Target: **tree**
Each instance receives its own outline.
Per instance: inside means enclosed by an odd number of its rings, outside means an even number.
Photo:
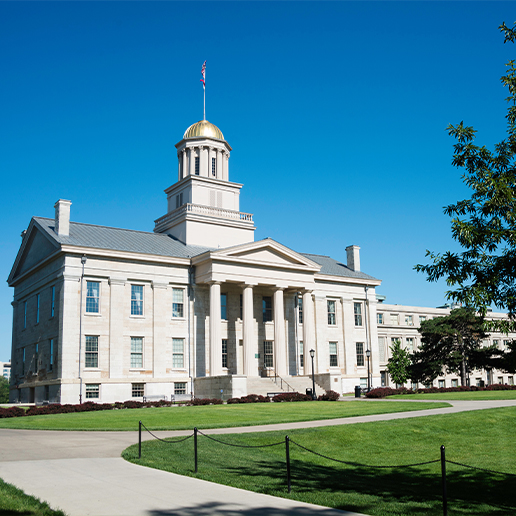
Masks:
[[[451,311],[449,315],[421,322],[420,331],[422,338],[422,343],[419,350],[413,355],[410,373],[413,381],[419,381],[426,383],[433,381],[444,370],[449,373],[456,373],[460,375],[462,386],[466,385],[466,377],[468,372],[475,369],[489,369],[495,366],[500,350],[494,346],[482,347],[482,340],[488,336],[484,331],[484,318],[478,315],[470,308],[459,308]]]
[[[474,145],[475,130],[461,122],[457,125],[449,125],[447,129],[457,142],[454,146],[453,165],[463,170],[463,180],[472,191],[471,197],[445,207],[444,212],[451,217],[452,236],[465,251],[458,253],[447,252],[443,254],[427,251],[426,256],[430,258],[432,263],[425,265],[416,265],[414,269],[427,274],[428,282],[444,278],[451,289],[446,293],[447,298],[471,307],[485,315],[488,307],[493,305],[509,312],[510,321],[497,327],[504,332],[516,327],[516,63],[512,60],[507,63],[508,70],[506,75],[501,77],[501,83],[509,89],[507,116],[507,138],[495,145],[494,152],[483,146]],[[516,25],[509,29],[504,22],[499,28],[505,35],[504,43],[516,41]]]
[[[409,376],[408,370],[411,363],[410,355],[408,351],[402,348],[400,340],[396,339],[390,347],[391,353],[391,358],[389,358],[387,366],[387,371],[397,386],[405,383]]]
[[[7,379],[2,376],[0,376],[0,403],[8,403],[9,399],[9,383]]]

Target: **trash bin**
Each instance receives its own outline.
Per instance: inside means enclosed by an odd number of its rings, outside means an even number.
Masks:
[[[312,399],[313,397],[313,393],[312,388],[307,388],[306,391],[306,395],[311,397]]]
[[[358,386],[355,386],[355,398],[360,398],[361,396],[361,388],[358,384]]]

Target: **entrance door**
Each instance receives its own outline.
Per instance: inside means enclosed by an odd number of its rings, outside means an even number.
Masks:
[[[273,341],[264,341],[264,368],[268,376],[273,372],[274,368],[273,344]]]

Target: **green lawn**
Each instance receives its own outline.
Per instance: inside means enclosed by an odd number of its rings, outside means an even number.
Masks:
[[[442,515],[440,464],[377,469],[368,466],[404,465],[440,459],[440,444],[446,445],[446,459],[477,467],[491,469],[503,474],[493,473],[447,464],[449,515],[477,516],[492,515],[506,516],[516,513],[516,476],[508,474],[515,471],[516,452],[514,427],[516,408],[511,407],[403,420],[294,430],[287,432],[293,441],[324,455],[363,464],[358,466],[348,466],[319,457],[291,443],[292,493],[288,495],[286,488],[285,444],[264,448],[241,448],[226,446],[199,435],[198,442],[199,474],[194,473],[194,454],[192,437],[179,445],[152,441],[142,443],[142,460],[137,459],[137,445],[124,450],[123,457],[132,462],[250,490],[378,516],[425,515]],[[234,444],[257,445],[284,442],[285,431],[215,436],[219,440]]]
[[[136,430],[140,419],[149,430],[180,430],[197,428],[216,428],[317,420],[419,410],[450,406],[441,402],[420,403],[371,401],[329,402],[312,402],[270,403],[204,406],[192,406],[134,409],[35,416],[0,419],[0,428],[10,428],[48,430]]]
[[[432,399],[441,400],[472,400],[470,401],[479,400],[477,401],[486,400],[512,400],[516,399],[516,390],[501,390],[499,391],[476,391],[456,392],[452,392],[429,394],[396,395],[387,397],[387,399],[428,400]]]
[[[62,511],[55,511],[50,508],[47,503],[41,502],[36,498],[28,495],[14,486],[4,482],[0,478],[0,515],[5,516],[11,515],[16,516],[66,516]]]

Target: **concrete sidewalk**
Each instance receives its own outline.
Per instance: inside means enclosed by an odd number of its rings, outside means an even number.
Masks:
[[[71,516],[167,516],[244,515],[297,516],[313,514],[351,516],[356,514],[251,492],[135,465],[122,460],[119,455],[126,447],[137,442],[137,432],[67,432],[0,429],[0,478],[47,502],[54,508],[60,508]],[[287,432],[293,429],[400,419],[516,405],[516,400],[499,401],[449,402],[454,405],[449,408],[318,421],[208,430],[203,432],[213,434],[281,430]],[[174,432],[155,432],[161,437],[191,434],[189,430]],[[146,432],[143,438],[152,439]]]

